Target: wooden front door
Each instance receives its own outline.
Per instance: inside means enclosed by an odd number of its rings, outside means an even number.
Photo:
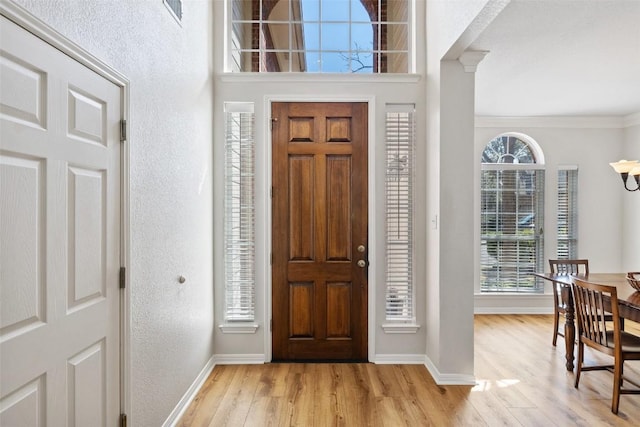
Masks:
[[[367,217],[367,103],[272,103],[273,184],[272,263],[273,360],[367,360]]]

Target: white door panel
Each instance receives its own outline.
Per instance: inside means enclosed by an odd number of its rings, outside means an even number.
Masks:
[[[120,157],[119,125],[121,116],[121,89],[46,43],[2,17],[0,64],[0,242],[0,426],[115,426],[119,415],[119,300],[118,277],[120,262]]]

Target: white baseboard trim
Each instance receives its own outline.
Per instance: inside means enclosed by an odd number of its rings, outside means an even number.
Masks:
[[[163,427],[174,427],[187,409],[213,370],[216,364],[213,355],[207,362],[192,384],[188,389],[169,416],[163,424]]]
[[[371,362],[377,364],[424,364],[425,354],[376,354]]]
[[[484,294],[474,294],[474,314],[553,314],[553,296],[551,293],[545,294],[532,294],[526,295],[507,293],[503,294],[497,293],[488,293]]]
[[[429,358],[425,356],[423,362],[426,367],[436,383],[436,384],[441,385],[476,385],[476,380],[474,375],[455,374],[446,374],[440,373],[437,368]]]
[[[545,307],[474,307],[474,314],[534,314],[553,314],[553,308]]]
[[[214,356],[215,364],[218,365],[245,364],[262,364],[266,363],[266,358],[264,354],[219,354]]]

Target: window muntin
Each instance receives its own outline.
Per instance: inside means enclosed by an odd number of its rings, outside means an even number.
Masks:
[[[577,193],[578,171],[577,167],[561,167],[558,171],[557,194],[557,221],[556,225],[557,239],[557,259],[574,259],[578,258],[577,249],[577,223],[578,219],[577,210]]]
[[[481,189],[481,265],[480,286],[482,292],[511,292],[534,293],[543,292],[543,284],[530,274],[541,270],[543,266],[543,245],[542,230],[544,206],[544,170],[536,162],[535,154],[526,142],[516,136],[501,136],[489,142],[482,154]]]
[[[228,72],[301,72],[326,73],[409,73],[409,14],[410,0],[228,0],[231,8],[228,41]]]
[[[254,118],[253,103],[226,103],[225,108],[225,174],[224,219],[225,305],[225,322],[244,321],[254,321],[255,317],[255,201],[254,197],[255,187],[255,161]]]
[[[386,321],[415,322],[414,279],[413,263],[414,243],[413,229],[414,171],[415,117],[413,105],[388,105],[386,116],[386,176],[385,191],[386,215]]]

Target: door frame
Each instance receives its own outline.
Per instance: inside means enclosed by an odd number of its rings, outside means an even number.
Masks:
[[[272,143],[271,114],[272,102],[317,102],[321,103],[342,102],[347,103],[360,102],[367,103],[368,133],[367,143],[368,149],[368,222],[369,226],[368,235],[368,259],[369,263],[368,284],[367,322],[368,326],[367,356],[369,361],[375,361],[376,279],[377,253],[378,241],[376,233],[377,218],[375,192],[375,148],[376,134],[375,130],[376,100],[375,96],[324,95],[313,94],[300,96],[284,95],[271,95],[265,96],[263,107],[263,134],[265,143],[263,161],[262,188],[255,189],[266,195],[264,205],[265,213],[264,234],[265,238],[262,247],[262,251],[266,260],[270,259],[272,244],[272,204],[269,196],[272,185]],[[271,323],[272,315],[272,270],[270,262],[266,261],[264,265],[264,270],[257,273],[265,278],[264,313],[263,325],[266,325],[264,336],[265,362],[271,362],[273,356]]]
[[[120,177],[120,266],[126,268],[126,284],[130,283],[130,201],[130,142],[129,138],[130,84],[128,78],[74,42],[70,40],[20,6],[10,1],[0,1],[0,14],[21,27],[120,88],[121,98],[121,119],[126,121],[126,141],[121,145]],[[130,343],[131,339],[130,326],[130,285],[120,291],[119,299],[120,313],[119,325],[120,335],[120,393],[119,397],[121,413],[131,413],[131,397],[130,388],[131,370]],[[116,287],[115,283],[109,285]]]

